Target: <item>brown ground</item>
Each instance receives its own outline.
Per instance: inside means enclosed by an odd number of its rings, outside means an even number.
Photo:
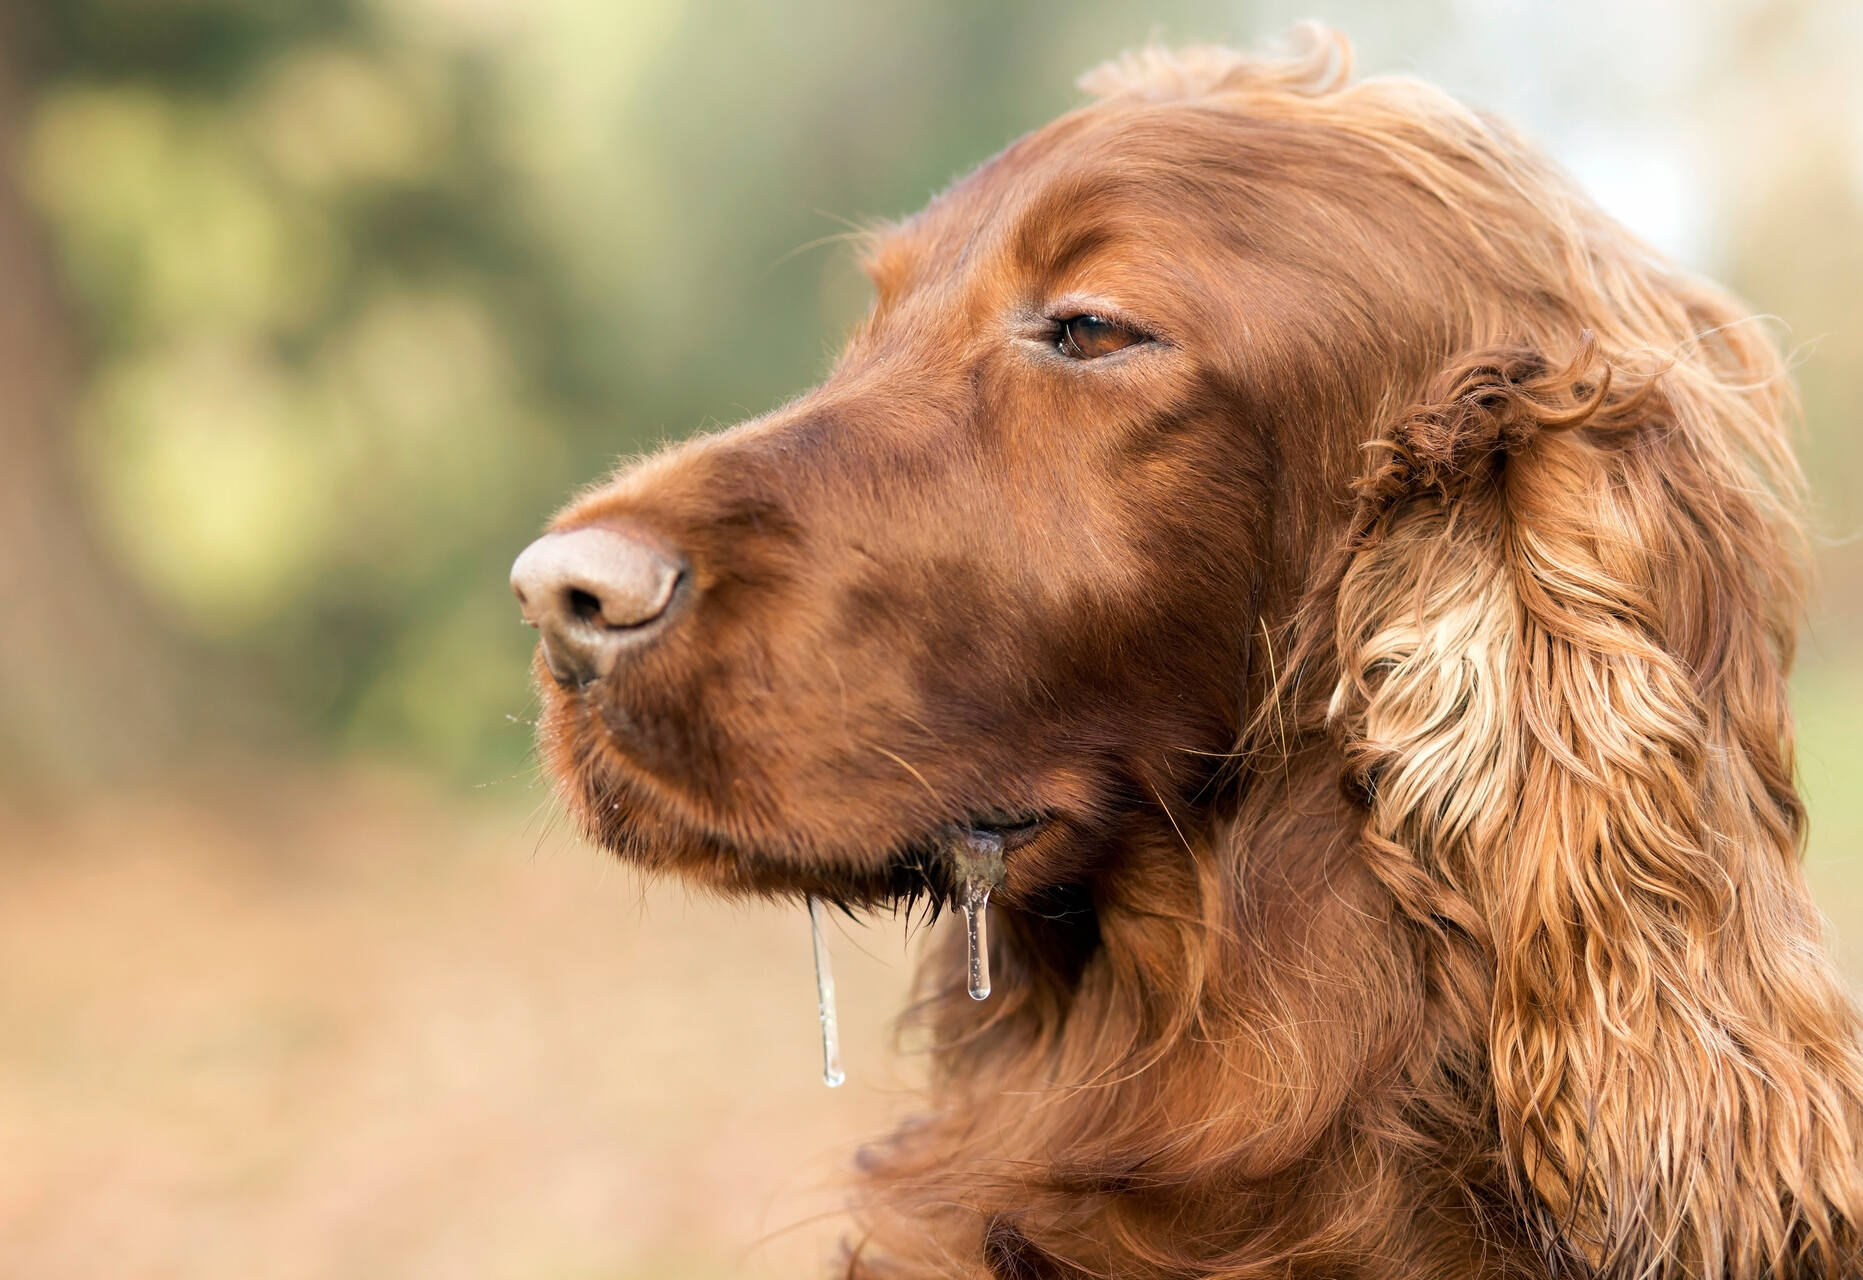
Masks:
[[[815,1274],[837,1231],[828,1221],[765,1237],[839,1202],[832,1182],[860,1137],[876,1134],[905,1100],[885,1021],[904,998],[902,927],[834,936],[850,1083],[834,1092],[821,1085],[806,917],[800,910],[728,906],[639,881],[561,834],[539,838],[530,795],[481,792],[480,812],[463,816],[408,786],[352,778],[215,802],[130,798],[59,820],[0,819],[7,874],[0,902],[0,1275],[45,1280],[110,1277],[269,1280],[321,1277],[652,1278]]]

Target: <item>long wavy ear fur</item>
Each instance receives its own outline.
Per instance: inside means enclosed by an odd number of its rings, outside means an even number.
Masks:
[[[1330,587],[1336,683],[1329,715],[1369,811],[1364,841],[1375,868],[1439,956],[1438,981],[1482,1017],[1501,1149],[1555,1271],[1642,1278],[1863,1275],[1863,1079],[1855,1010],[1820,947],[1820,922],[1802,883],[1786,682],[1800,598],[1789,495],[1778,494],[1783,435],[1773,393],[1716,375],[1712,355],[1635,371],[1605,363],[1589,339],[1563,368],[1530,346],[1470,352],[1374,445],[1373,465],[1357,487],[1355,526]],[[1490,1001],[1465,994],[1491,980]]]

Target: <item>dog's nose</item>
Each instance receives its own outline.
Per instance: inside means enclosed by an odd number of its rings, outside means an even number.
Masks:
[[[609,528],[588,527],[543,535],[524,550],[513,565],[510,581],[526,622],[539,629],[546,663],[559,684],[581,686],[610,673],[622,651],[646,641],[666,614],[683,577],[679,563],[643,539]]]

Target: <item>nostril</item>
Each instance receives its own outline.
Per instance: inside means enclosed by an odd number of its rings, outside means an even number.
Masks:
[[[600,625],[606,625],[602,617],[602,606],[600,600],[588,591],[571,587],[567,594],[568,607],[571,614],[580,620]]]
[[[545,535],[526,548],[513,565],[510,581],[526,622],[539,629],[545,661],[560,683],[583,685],[610,672],[623,649],[644,643],[668,612],[684,573],[680,563],[641,536],[596,526]]]

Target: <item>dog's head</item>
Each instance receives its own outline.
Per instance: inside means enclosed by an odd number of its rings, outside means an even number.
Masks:
[[[547,631],[539,660],[548,762],[594,837],[632,858],[738,888],[886,898],[944,833],[967,824],[1005,827],[1013,844],[1007,897],[1080,875],[1130,823],[1196,822],[1215,792],[1208,784],[1273,675],[1264,636],[1286,617],[1316,565],[1322,529],[1337,528],[1356,450],[1393,387],[1414,383],[1450,342],[1465,244],[1379,137],[1352,137],[1318,91],[1338,72],[1330,47],[1299,69],[1206,58],[1184,97],[1153,101],[1143,68],[1096,103],[1018,142],[912,218],[875,234],[866,257],[878,299],[824,384],[770,415],[635,464],[566,509],[518,575],[532,615]]]
[[[1788,1254],[1854,1248],[1856,1059],[1842,1000],[1807,946],[1815,931],[1794,866],[1799,827],[1783,681],[1796,619],[1794,470],[1783,441],[1778,358],[1726,297],[1663,266],[1504,129],[1407,80],[1344,85],[1344,47],[1324,39],[1285,62],[1214,52],[1132,57],[1088,77],[1097,101],[1018,142],[869,246],[876,304],[823,385],[765,417],[647,458],[570,504],[513,577],[544,638],[538,660],[545,761],[591,836],[630,860],[732,890],[879,902],[946,885],[937,852],[953,831],[992,827],[1005,836],[1009,906],[1118,873],[1120,849],[1161,832],[1213,860],[1250,763],[1324,736],[1363,809],[1365,858],[1436,960],[1432,976],[1480,1009],[1502,1145],[1521,1191],[1561,1248],[1596,1265],[1678,1265],[1745,1276]]]

